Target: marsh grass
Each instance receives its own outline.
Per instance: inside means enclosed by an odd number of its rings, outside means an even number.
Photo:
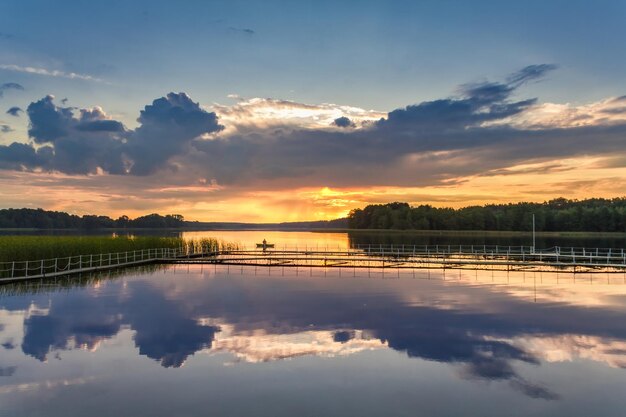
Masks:
[[[81,255],[90,255],[125,252],[158,248],[181,249],[185,252],[198,252],[202,247],[206,250],[229,249],[235,249],[238,245],[211,238],[191,239],[185,239],[177,237],[165,237],[101,236],[0,236],[0,262],[29,261],[58,258]]]

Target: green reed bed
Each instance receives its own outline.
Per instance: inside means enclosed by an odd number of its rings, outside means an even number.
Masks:
[[[127,260],[131,261],[143,258],[139,251],[150,249],[165,249],[176,250],[177,254],[198,253],[202,251],[230,250],[238,248],[236,244],[219,241],[213,238],[185,239],[177,237],[141,237],[123,236],[119,237],[105,236],[0,236],[0,270],[5,271],[0,274],[0,278],[8,276],[19,276],[23,274],[25,269],[29,270],[31,275],[37,272],[49,273],[55,271],[80,267],[103,266],[112,265]],[[113,256],[101,256],[101,254],[118,254]],[[41,263],[35,261],[47,260]]]
[[[121,252],[157,248],[180,248],[184,243],[183,239],[168,237],[139,237],[85,236],[0,236],[0,262],[7,262],[58,258],[71,256]]]

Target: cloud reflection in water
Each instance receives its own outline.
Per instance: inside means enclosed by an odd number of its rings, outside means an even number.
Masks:
[[[366,350],[391,349],[405,353],[409,357],[455,365],[460,378],[469,380],[504,381],[528,397],[552,400],[560,398],[556,392],[522,376],[517,368],[521,365],[540,366],[545,362],[588,358],[616,367],[623,367],[626,342],[626,329],[623,325],[623,304],[617,303],[620,296],[613,294],[604,305],[595,298],[593,306],[542,298],[536,303],[513,286],[469,285],[438,280],[406,279],[385,280],[360,278],[258,277],[230,275],[218,271],[216,276],[199,275],[197,270],[181,276],[170,271],[164,274],[101,283],[99,288],[76,288],[64,293],[9,298],[0,300],[0,308],[24,312],[24,335],[20,346],[25,354],[44,362],[52,351],[79,348],[94,350],[102,340],[114,338],[124,327],[134,331],[134,343],[140,354],[159,362],[164,367],[179,367],[196,352],[229,353],[239,362],[265,362],[313,355],[328,357],[347,355]]]

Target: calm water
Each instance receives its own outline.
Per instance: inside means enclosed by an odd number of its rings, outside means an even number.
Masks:
[[[208,237],[215,237],[228,241],[238,242],[247,245],[253,245],[261,242],[265,237],[270,243],[275,243],[279,246],[299,246],[340,247],[345,248],[356,245],[380,244],[389,245],[474,245],[532,246],[532,235],[518,236],[500,236],[460,233],[456,235],[433,232],[428,234],[405,232],[356,231],[348,232],[307,232],[293,231],[289,232],[271,231],[192,231],[184,232],[169,230],[147,229],[146,230],[118,231],[117,234],[161,236]],[[537,248],[546,248],[554,246],[570,247],[609,248],[626,248],[626,234],[615,234],[602,237],[593,236],[581,237],[548,237],[538,236],[536,243]],[[37,235],[43,234],[62,235],[77,235],[88,234],[102,235],[104,231],[62,231],[28,230],[22,231],[10,230],[0,230],[0,235],[14,234]]]
[[[62,287],[52,282],[0,287],[0,416],[115,416],[138,415],[161,416],[504,416],[623,416],[626,409],[626,277],[622,275],[590,275],[455,271],[361,271],[329,269],[252,268],[178,265],[147,271],[129,270],[118,276],[67,280]],[[317,237],[291,234],[292,244],[314,244]],[[335,245],[349,244],[345,235],[323,235]],[[282,237],[259,231],[269,240]],[[251,242],[260,236],[247,236]]]

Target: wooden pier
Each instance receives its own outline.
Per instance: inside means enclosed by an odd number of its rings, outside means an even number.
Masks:
[[[215,250],[206,248],[184,249],[150,249],[127,252],[78,256],[32,261],[0,262],[0,283],[30,279],[36,279],[107,270],[147,264],[214,264],[277,267],[336,268],[356,268],[461,269],[551,272],[626,272],[626,253],[625,249],[557,247],[537,250],[530,246],[446,245],[356,245],[349,248],[291,247],[260,249]]]

